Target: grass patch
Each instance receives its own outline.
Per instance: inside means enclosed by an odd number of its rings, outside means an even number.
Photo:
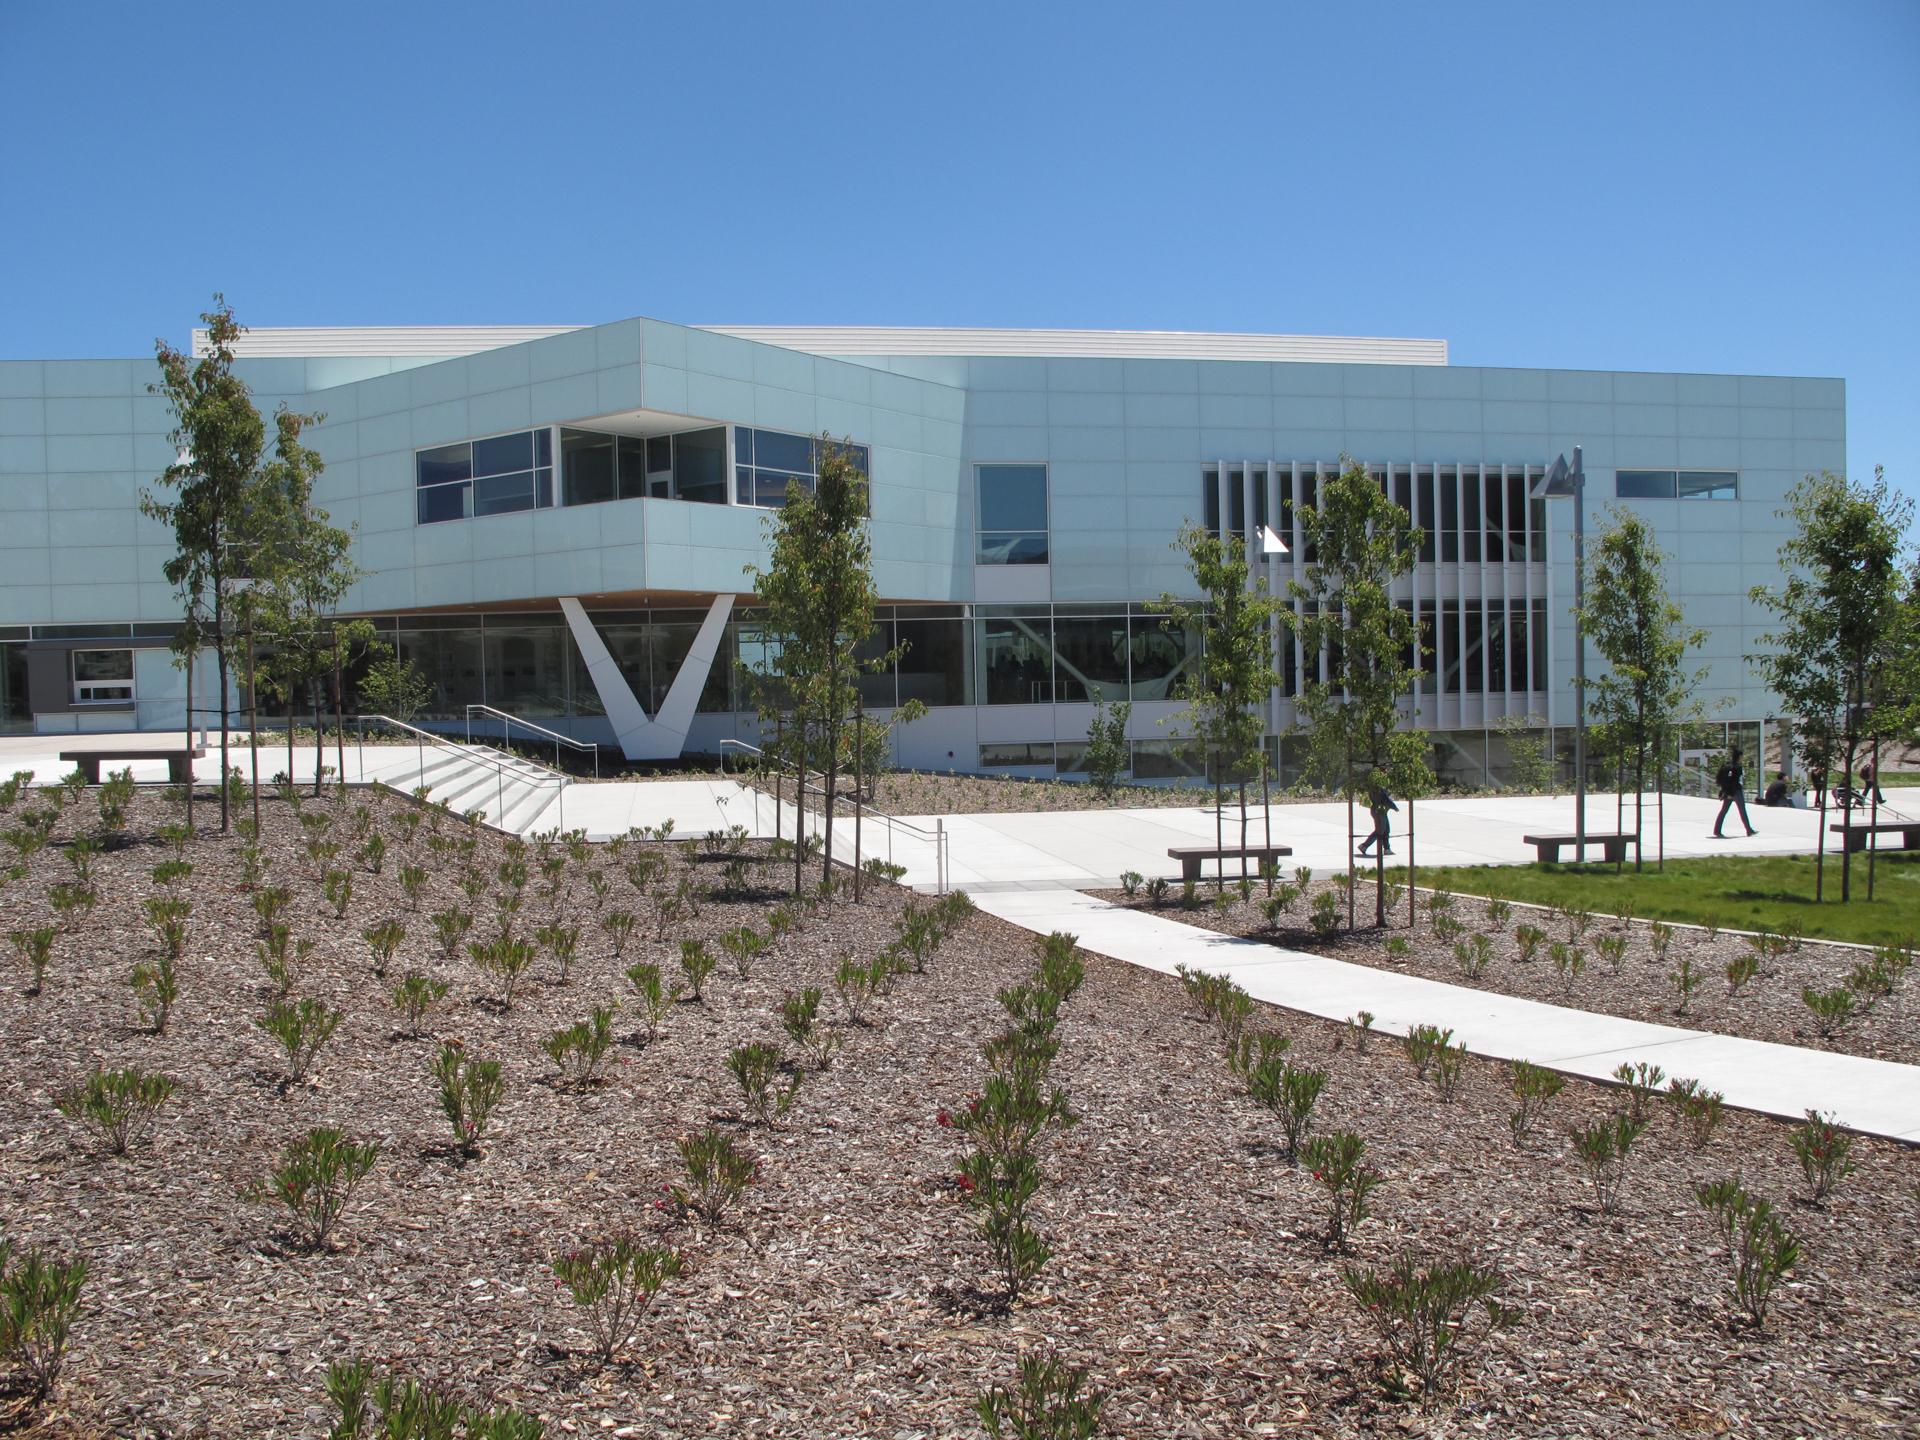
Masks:
[[[1872,944],[1913,944],[1920,935],[1920,852],[1879,856],[1874,901],[1866,901],[1866,856],[1854,855],[1853,900],[1841,905],[1839,857],[1828,856],[1824,904],[1815,905],[1813,857],[1727,857],[1669,860],[1663,871],[1597,864],[1419,867],[1419,885],[1461,893],[1616,914],[1629,905],[1637,917],[1760,931],[1796,930],[1805,936]]]

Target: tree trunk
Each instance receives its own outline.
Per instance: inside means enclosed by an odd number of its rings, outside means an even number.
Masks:
[[[806,727],[804,712],[795,707],[793,734],[797,754],[795,795],[796,801],[796,819],[794,877],[794,893],[797,898],[803,891],[804,840],[806,831],[805,813]]]
[[[1243,886],[1247,885],[1250,879],[1248,868],[1247,843],[1248,837],[1247,790],[1246,780],[1243,773],[1238,785],[1240,816],[1241,880]]]
[[[1825,783],[1826,777],[1822,776],[1818,799],[1818,827],[1816,857],[1816,904],[1822,903],[1823,899],[1827,796],[1830,787]]]
[[[1349,932],[1355,928],[1354,891],[1351,860],[1354,854],[1355,844],[1354,799],[1351,786],[1351,774],[1349,780],[1347,796],[1347,826],[1348,840],[1347,853],[1348,865],[1344,868],[1347,873],[1346,883],[1347,895],[1347,919]]]
[[[194,801],[195,781],[192,756],[195,746],[193,699],[193,677],[197,662],[197,650],[189,650],[186,671],[186,731],[187,773],[186,826],[190,838],[194,831]]]
[[[856,707],[854,756],[856,781],[853,852],[853,892],[856,903],[861,899],[861,842],[862,796],[864,792],[864,706],[863,701]]]
[[[290,681],[286,699],[287,745],[288,753],[287,781],[290,790],[297,785],[296,774],[296,739],[295,735],[297,714],[295,686]]]
[[[313,793],[316,799],[323,795],[324,747],[324,734],[321,683],[317,676],[309,678],[309,686],[315,732],[315,765]]]
[[[1209,764],[1212,770],[1216,817],[1216,896],[1224,892],[1224,796],[1219,759],[1217,752],[1210,756]]]
[[[1873,784],[1868,788],[1869,824],[1877,824],[1878,799],[1880,787],[1878,738],[1876,734],[1870,738],[1870,761],[1873,771]],[[1868,898],[1870,904],[1874,900],[1878,835],[1870,834],[1868,844]]]
[[[832,827],[835,808],[839,757],[837,751],[839,728],[837,697],[828,712],[825,739],[826,744],[825,759],[822,887],[830,884],[833,847]],[[837,691],[837,687],[830,687],[830,694]]]
[[[337,640],[333,655],[332,687],[336,728],[336,778],[344,793],[345,779],[344,752],[344,688],[342,670],[342,658]]]
[[[1264,833],[1264,845],[1269,852],[1272,848],[1270,791],[1269,787],[1268,764],[1263,738],[1262,761],[1262,790]],[[1274,873],[1277,869],[1277,858],[1269,854],[1263,863],[1266,893],[1270,896],[1273,890]]]
[[[1409,919],[1410,930],[1416,926],[1415,897],[1416,872],[1415,867],[1415,827],[1414,822],[1416,802],[1410,794],[1407,810],[1407,822],[1406,839],[1408,854],[1407,858]]]
[[[1645,747],[1637,749],[1635,774],[1636,786],[1636,811],[1635,840],[1636,874],[1643,871],[1643,859],[1644,809],[1643,805],[1645,770]]]
[[[220,796],[221,829],[224,834],[230,827],[229,797],[227,780],[229,765],[228,663],[223,638],[216,648],[217,673],[221,727],[219,792]],[[216,629],[222,622],[216,609]]]

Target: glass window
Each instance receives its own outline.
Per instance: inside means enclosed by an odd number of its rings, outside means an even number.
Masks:
[[[498,626],[488,623],[483,632],[485,663],[486,704],[523,717],[551,717],[567,713],[566,673],[570,636],[565,624],[547,625],[521,624]]]
[[[1129,620],[1129,646],[1131,665],[1131,698],[1135,700],[1162,700],[1171,698],[1181,676],[1198,663],[1202,651],[1198,630],[1166,628],[1161,617],[1135,614]]]
[[[898,665],[898,695],[901,703],[916,699],[929,706],[952,706],[972,704],[966,648],[967,622],[957,616],[949,618],[922,619],[902,618],[896,622],[897,635],[903,649]]]
[[[1438,474],[1439,501],[1440,557],[1443,562],[1456,562],[1459,558],[1459,530],[1460,526],[1458,480],[1457,470],[1443,469]]]
[[[978,640],[976,650],[982,678],[978,690],[988,705],[1051,703],[1052,697],[1049,621],[1044,611],[1028,616],[987,617],[977,622]]]
[[[529,431],[472,441],[473,474],[477,477],[530,470],[534,468],[533,449],[533,432]]]
[[[0,643],[0,733],[23,733],[31,730],[33,719],[28,699],[27,680],[27,646],[23,643]]]
[[[1498,474],[1487,475],[1484,486],[1486,513],[1485,539],[1486,557],[1488,561],[1501,561],[1505,556],[1505,524],[1503,514],[1505,488]]]
[[[666,436],[648,437],[646,444],[646,469],[649,474],[670,473],[672,468],[672,444],[671,437]]]
[[[1048,564],[1047,468],[1043,465],[981,465],[975,467],[978,510],[976,562],[982,564]]]
[[[464,443],[416,452],[417,484],[423,486],[462,481],[470,478],[472,472],[470,446]]]
[[[727,498],[726,479],[726,433],[723,426],[674,436],[674,474],[676,495],[678,499],[706,503],[725,503]]]
[[[1423,468],[1418,472],[1417,483],[1418,508],[1417,521],[1423,530],[1419,558],[1423,562],[1435,561],[1438,528],[1438,516],[1436,510],[1435,474],[1428,468]]]
[[[1197,746],[1190,740],[1146,740],[1134,742],[1132,749],[1134,778],[1141,780],[1191,778],[1202,774],[1202,760]]]
[[[1483,518],[1480,477],[1477,471],[1470,473],[1462,470],[1462,559],[1466,562],[1478,563],[1481,558],[1481,540],[1483,528]]]
[[[814,469],[813,458],[813,442],[811,437],[772,431],[751,432],[754,458],[751,463],[758,467],[800,473],[812,473]]]
[[[1515,474],[1507,476],[1506,489],[1507,554],[1510,559],[1524,561],[1527,557],[1526,515],[1527,509],[1526,481],[1522,474]]]
[[[535,473],[529,470],[520,473],[477,477],[473,482],[473,513],[478,517],[533,509],[535,501]]]
[[[1616,472],[1616,497],[1621,498],[1672,499],[1675,495],[1675,471],[1622,470]]]
[[[1532,602],[1530,629],[1531,642],[1530,649],[1530,689],[1537,691],[1547,691],[1550,683],[1548,669],[1546,606],[1544,599],[1537,599]]]
[[[397,632],[396,647],[399,657],[415,666],[431,687],[430,699],[419,717],[428,719],[453,720],[464,718],[466,704],[485,702],[481,633],[477,628],[448,630],[402,629]]]
[[[648,438],[622,436],[617,438],[617,490],[619,499],[645,498],[648,493]]]
[[[893,621],[882,618],[876,620],[874,630],[854,647],[855,660],[863,665],[855,678],[862,704],[869,710],[893,708],[896,704],[894,671],[890,665],[875,671],[864,668],[866,664],[885,654],[894,646]]]
[[[615,499],[620,493],[616,483],[615,456],[615,436],[563,429],[561,437],[563,504],[570,506],[601,503]]]
[[[1736,472],[1683,472],[1677,475],[1677,494],[1680,499],[1733,500],[1738,498],[1738,477]]]
[[[1056,617],[1053,626],[1054,670],[1056,698],[1059,702],[1122,700],[1128,698],[1128,621],[1124,615],[1110,618]]]
[[[1220,531],[1219,472],[1212,469],[1203,471],[1203,525],[1208,532],[1217,535]]]
[[[1053,767],[1056,763],[1053,742],[1012,742],[980,745],[980,763],[983,768]]]
[[[661,611],[654,614],[651,638],[651,673],[649,714],[657,713],[697,636],[704,613],[696,611]],[[708,672],[696,705],[696,713],[725,713],[730,707],[729,666],[724,662],[728,649],[723,645]]]
[[[470,514],[470,486],[463,483],[424,488],[417,491],[417,523],[426,524],[465,518]]]
[[[133,652],[129,650],[74,650],[70,655],[72,678],[72,704],[131,702],[134,698]]]

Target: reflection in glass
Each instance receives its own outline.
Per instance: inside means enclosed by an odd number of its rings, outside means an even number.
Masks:
[[[1109,618],[1055,618],[1053,636],[1056,699],[1061,702],[1086,701],[1113,701],[1127,698],[1128,648],[1128,622],[1124,616]]]
[[[998,617],[977,621],[977,650],[982,680],[980,688],[988,705],[1049,703],[1052,698],[1051,673],[1047,618],[1044,613],[1030,617]]]

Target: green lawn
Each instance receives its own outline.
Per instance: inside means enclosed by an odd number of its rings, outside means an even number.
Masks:
[[[1420,867],[1418,884],[1450,891],[1550,905],[1568,905],[1616,915],[1629,905],[1636,916],[1751,930],[1795,930],[1806,936],[1876,944],[1914,944],[1920,936],[1920,852],[1881,856],[1877,862],[1876,899],[1866,901],[1866,856],[1854,855],[1853,901],[1840,905],[1840,862],[1836,855],[1827,856],[1825,903],[1815,906],[1813,857],[1739,857],[1669,860],[1662,872],[1650,865],[1637,875],[1629,863],[1617,874],[1610,864]]]

